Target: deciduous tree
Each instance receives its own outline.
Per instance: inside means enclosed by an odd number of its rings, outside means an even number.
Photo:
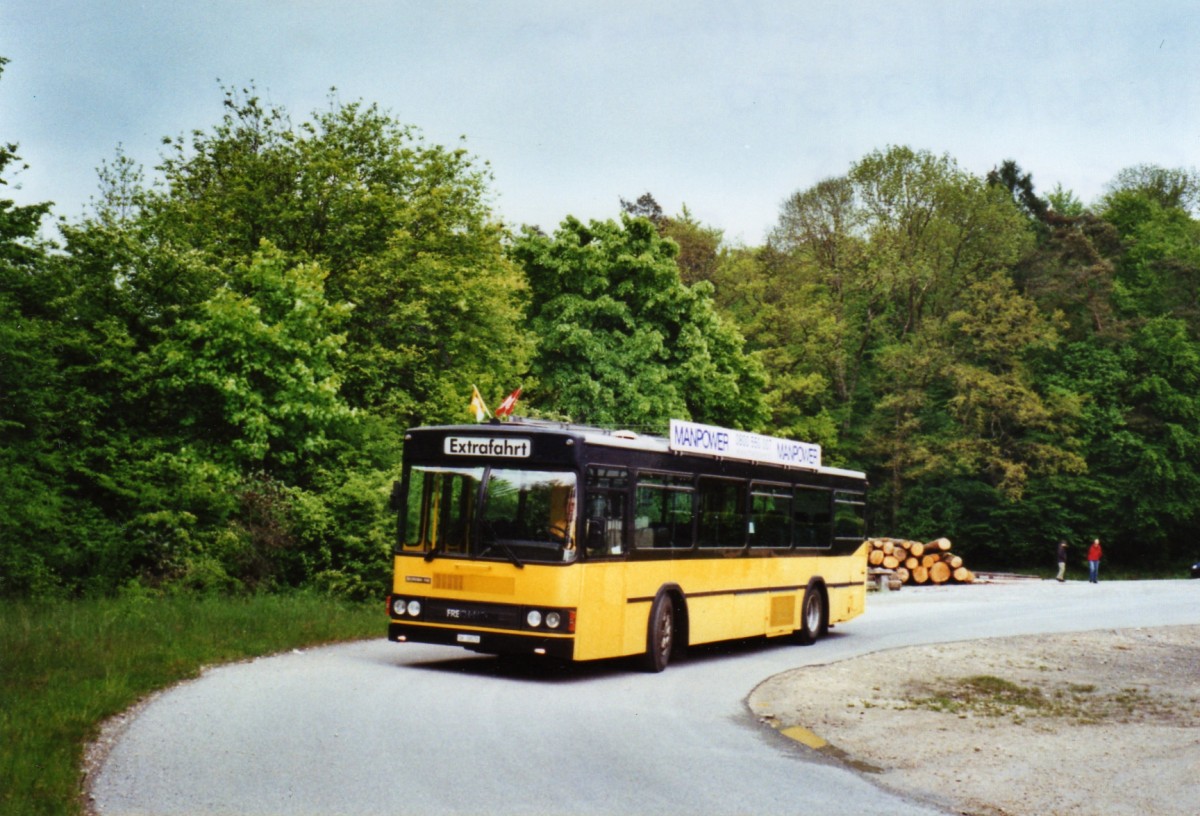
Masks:
[[[762,378],[758,363],[742,354],[743,338],[713,311],[710,284],[682,285],[675,261],[677,245],[660,237],[649,220],[624,216],[621,221],[583,223],[568,217],[552,237],[528,230],[515,242],[512,255],[525,271],[530,283],[529,326],[539,341],[530,371],[537,383],[536,405],[585,422],[664,431],[669,418],[676,417],[739,427],[757,427],[762,421]]]

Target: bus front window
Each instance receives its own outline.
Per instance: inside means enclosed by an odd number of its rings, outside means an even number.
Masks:
[[[574,562],[577,553],[574,539],[576,483],[574,473],[498,469],[413,466],[409,480],[403,550],[433,557],[470,557],[505,560],[521,565],[526,562]],[[480,483],[486,483],[481,502]]]
[[[405,528],[404,550],[451,555],[466,555],[470,552],[471,531],[474,525],[479,486],[484,476],[484,468],[459,469],[453,468],[414,467],[410,477]]]
[[[485,558],[504,557],[519,561],[562,562],[575,560],[577,554],[574,539],[576,481],[574,473],[560,472],[493,469],[489,473],[480,533],[480,556]]]

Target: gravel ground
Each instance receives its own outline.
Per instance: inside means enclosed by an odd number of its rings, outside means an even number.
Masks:
[[[817,749],[868,772],[883,785],[961,813],[982,816],[1144,816],[1193,816],[1200,797],[1200,625],[984,640],[898,649],[827,665],[801,668],[772,677],[751,693],[750,706],[762,721],[809,745],[828,742]]]

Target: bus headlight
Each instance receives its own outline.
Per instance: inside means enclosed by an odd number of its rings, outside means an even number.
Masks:
[[[530,610],[527,615],[526,620],[527,623],[530,628],[538,628],[542,622],[542,615],[540,611],[536,610]]]
[[[546,626],[550,629],[558,629],[561,623],[561,615],[557,612],[550,612],[546,614],[545,619]]]
[[[415,618],[420,616],[422,608],[420,601],[416,600],[410,600],[407,605],[407,611],[408,615]]]
[[[400,617],[404,615],[406,610],[406,601],[402,598],[396,598],[392,599],[392,611],[395,616]]]

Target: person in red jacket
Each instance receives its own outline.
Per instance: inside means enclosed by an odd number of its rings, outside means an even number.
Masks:
[[[1089,568],[1089,581],[1092,583],[1098,583],[1098,574],[1102,551],[1100,541],[1097,537],[1090,545],[1087,556]]]

